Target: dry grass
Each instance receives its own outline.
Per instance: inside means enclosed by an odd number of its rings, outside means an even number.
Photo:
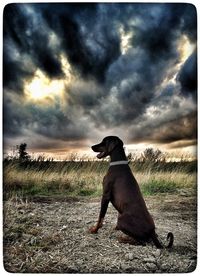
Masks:
[[[108,162],[34,162],[30,162],[25,164],[21,164],[17,162],[9,162],[4,165],[4,196],[7,198],[16,194],[21,196],[42,195],[51,195],[62,194],[80,196],[97,196],[101,194],[103,178],[108,168]],[[162,168],[156,169],[148,166],[141,169],[137,170],[133,163],[131,164],[132,170],[141,187],[142,191],[147,194],[152,194],[161,192],[178,193],[178,192],[186,189],[193,194],[196,193],[196,171],[189,172],[186,170],[177,168],[173,169],[162,170]]]
[[[174,193],[186,192],[195,195],[196,193],[197,178],[196,173],[189,173],[178,171],[175,171],[171,172],[155,172],[151,173],[151,172],[145,174],[141,173],[136,173],[135,176],[138,182],[140,183],[143,193],[150,194],[155,194],[161,192],[161,193],[165,192]],[[153,185],[153,189],[151,188]]]
[[[76,164],[68,168],[63,168],[63,170],[59,171],[52,170],[50,167],[45,170],[25,169],[20,169],[15,166],[14,165],[11,169],[10,166],[6,166],[4,170],[4,191],[8,194],[12,195],[16,193],[19,195],[50,194],[65,193],[69,195],[83,195],[98,194],[101,189],[101,183],[105,172],[93,168],[92,165],[85,170],[80,167],[78,169]]]

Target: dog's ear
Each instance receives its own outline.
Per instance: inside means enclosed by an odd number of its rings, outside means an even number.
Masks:
[[[123,147],[123,142],[118,138],[119,139],[114,139],[108,142],[108,144],[107,149],[108,153],[112,152],[116,146],[120,146]]]

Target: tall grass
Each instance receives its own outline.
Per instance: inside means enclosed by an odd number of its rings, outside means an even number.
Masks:
[[[110,163],[104,161],[99,162],[85,161],[81,161],[77,162],[73,161],[65,161],[61,162],[49,161],[32,161],[20,162],[16,160],[4,160],[4,189],[4,199],[17,194],[21,196],[48,195],[63,195],[86,196],[99,196],[102,192],[102,181]],[[142,192],[147,195],[150,195],[160,193],[177,193],[185,188],[192,193],[196,192],[196,162],[164,163],[153,163],[131,162],[130,166],[141,187]]]
[[[71,195],[87,195],[100,193],[100,181],[105,173],[107,165],[106,162],[45,162],[27,162],[21,163],[14,161],[16,162],[8,162],[4,163],[4,196],[9,196],[17,193],[19,195],[37,195],[35,194],[46,195],[64,194]]]

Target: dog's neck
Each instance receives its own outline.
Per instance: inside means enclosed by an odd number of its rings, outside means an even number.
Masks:
[[[126,156],[123,148],[121,147],[117,147],[111,152],[110,156],[111,160],[110,159],[111,163],[119,161],[127,161],[127,157]]]

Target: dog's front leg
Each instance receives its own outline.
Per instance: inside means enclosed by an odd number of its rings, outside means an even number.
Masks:
[[[98,229],[102,227],[104,218],[107,211],[108,206],[109,202],[109,200],[107,196],[105,195],[103,195],[102,198],[101,203],[101,207],[99,217],[96,225],[90,228],[89,231],[89,232],[94,234],[98,232]]]
[[[111,198],[111,194],[112,186],[111,188],[112,183],[109,181],[108,181],[106,176],[105,175],[103,182],[103,195],[101,201],[101,207],[99,217],[96,225],[90,228],[89,231],[90,233],[94,233],[93,234],[98,232],[98,229],[102,227],[104,218],[107,211],[108,205]]]

